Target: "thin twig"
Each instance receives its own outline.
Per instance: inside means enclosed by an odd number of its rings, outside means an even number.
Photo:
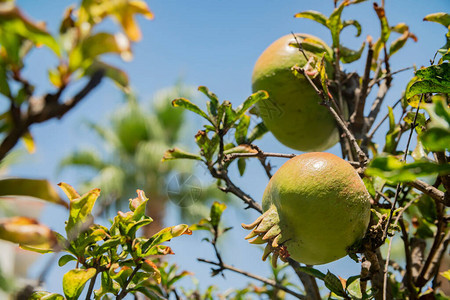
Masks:
[[[98,273],[98,269],[97,271],[93,278],[91,278],[88,290],[86,296],[85,300],[90,300],[91,298],[92,293],[94,288]]]
[[[295,292],[271,279],[265,278],[234,267],[229,265],[223,264],[200,258],[197,258],[198,261],[218,266],[224,269],[232,271],[236,273],[238,273],[250,278],[254,279],[276,288],[284,291],[289,294],[294,296],[299,299],[307,299],[306,296],[300,294]]]
[[[398,197],[400,191],[401,185],[399,182],[397,185],[393,203],[390,212],[386,226],[384,230],[382,239],[383,241],[386,239],[389,226],[392,219],[393,214],[395,207],[397,203]],[[406,161],[413,132],[416,125],[416,122],[418,113],[423,96],[423,93],[420,99],[419,98],[419,103],[417,107],[413,122],[411,126],[410,133],[407,142],[406,149],[405,149],[402,161]]]
[[[371,43],[369,43],[369,48],[366,60],[365,70],[364,75],[362,79],[361,87],[356,100],[356,106],[355,110],[350,118],[352,124],[352,128],[355,128],[359,133],[364,125],[364,115],[365,101],[367,97],[369,86],[370,77],[370,73],[374,51],[372,47]]]
[[[53,118],[60,118],[79,103],[84,98],[95,88],[96,88],[101,81],[104,75],[104,71],[95,72],[85,87],[72,98],[61,104],[57,101],[45,101],[44,99],[40,99],[36,103],[29,101],[28,113],[21,113],[19,122],[16,123],[4,139],[0,145],[0,161],[3,160],[7,153],[17,144],[20,139],[28,130],[31,125],[43,122]],[[12,113],[18,109],[12,108],[11,114]]]
[[[128,286],[131,282],[134,276],[135,276],[142,266],[142,264],[138,264],[133,270],[133,271],[128,278],[122,290],[118,296],[117,295],[116,300],[120,300],[124,298],[128,293],[129,292],[128,287]]]
[[[373,87],[376,83],[377,84],[387,78],[392,76],[393,75],[409,70],[414,69],[414,67],[407,67],[400,69],[390,73],[387,73],[374,80],[370,82],[369,88]]]
[[[330,102],[323,92],[323,91],[319,90],[312,80],[305,72],[302,68],[297,67],[293,67],[293,69],[303,74],[307,79],[318,95],[323,100],[321,104],[325,106],[332,114],[338,124],[342,129],[351,143],[358,155],[361,167],[365,167],[368,162],[368,159],[366,155],[359,146],[357,141],[346,125],[343,120],[330,104]]]
[[[385,241],[388,231],[398,199],[399,194],[402,184],[398,183],[397,185],[393,203],[390,212],[383,234],[382,241]],[[402,161],[406,161],[413,132],[416,125],[416,122],[420,106],[423,97],[423,93],[419,100],[419,101],[411,128],[403,158]],[[392,244],[392,240],[390,241],[386,261],[387,259],[386,265],[384,270],[383,293],[383,300],[387,299],[386,298],[387,292],[387,271],[388,265],[391,249]],[[406,205],[399,213],[395,221],[394,226],[397,226],[398,221],[406,207]]]
[[[374,127],[370,133],[368,133],[364,140],[367,141],[373,140],[372,139],[375,133],[384,122],[384,121],[388,119],[389,115],[389,113],[386,113],[386,114],[380,122],[375,126]],[[400,99],[396,101],[396,103],[392,106],[393,110],[398,104],[400,104],[402,99]]]
[[[430,185],[423,181],[417,179],[417,180],[410,182],[405,183],[409,185],[414,188],[415,188],[420,191],[434,199],[444,204],[445,204],[444,199],[445,196],[443,192],[431,185]]]

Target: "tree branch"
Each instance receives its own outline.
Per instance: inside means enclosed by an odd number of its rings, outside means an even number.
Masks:
[[[37,99],[34,101],[29,101],[28,113],[22,113],[15,107],[15,114],[19,113],[20,119],[16,122],[11,130],[4,139],[0,145],[0,162],[7,154],[18,142],[23,135],[28,131],[30,126],[36,123],[40,123],[56,117],[56,118],[60,118],[71,109],[74,107],[94,89],[101,81],[104,75],[104,71],[99,71],[93,74],[86,86],[73,97],[64,103],[58,103],[58,97],[62,94],[59,90],[52,98],[49,94],[43,99]],[[47,100],[51,98],[51,102]]]
[[[407,182],[407,184],[416,189],[426,194],[435,200],[439,201],[441,203],[445,204],[444,198],[445,198],[444,192],[441,191],[433,186],[428,184],[425,182],[418,179],[416,180],[411,182]]]
[[[316,281],[314,277],[299,270],[300,264],[296,261],[290,258],[288,258],[288,262],[292,268],[293,268],[300,280],[301,280],[306,292],[306,294],[309,298],[307,299],[316,300],[320,300],[321,298],[318,286]]]
[[[229,270],[234,272],[259,281],[276,288],[284,291],[289,294],[294,296],[299,299],[307,299],[307,297],[298,293],[297,293],[278,283],[273,280],[256,275],[239,269],[232,266],[215,262],[200,258],[197,258],[198,261],[218,266],[224,269]]]

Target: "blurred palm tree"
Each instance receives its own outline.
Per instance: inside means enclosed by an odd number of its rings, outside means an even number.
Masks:
[[[105,146],[103,151],[96,149],[79,149],[64,158],[60,164],[60,169],[75,168],[86,168],[93,171],[93,177],[83,181],[81,188],[85,190],[95,187],[101,188],[102,192],[101,205],[107,213],[112,209],[117,210],[128,206],[128,198],[134,198],[136,194],[136,189],[142,189],[150,199],[146,213],[155,220],[144,231],[145,236],[150,236],[164,227],[163,221],[169,197],[179,204],[182,219],[191,222],[207,215],[209,210],[204,203],[213,198],[220,198],[225,201],[224,195],[213,184],[202,188],[200,180],[194,175],[194,164],[186,161],[173,161],[161,162],[163,155],[166,150],[183,141],[187,142],[183,137],[183,130],[187,124],[184,115],[184,110],[172,108],[171,100],[181,97],[191,98],[194,89],[178,84],[173,87],[159,91],[155,95],[151,104],[148,108],[138,102],[135,96],[127,95],[125,104],[116,109],[106,126],[91,123],[89,125],[99,137],[99,141]]]

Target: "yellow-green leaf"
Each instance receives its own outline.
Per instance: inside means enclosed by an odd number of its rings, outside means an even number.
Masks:
[[[50,182],[46,180],[21,178],[11,178],[7,179],[0,179],[0,198],[3,196],[27,196],[36,198],[44,200],[53,203],[61,205],[68,207],[68,205],[65,201],[60,198],[57,192],[53,187]]]
[[[96,275],[96,268],[90,268],[88,269],[73,269],[66,273],[63,277],[63,290],[67,300],[73,300],[78,298],[82,291],[87,281]]]

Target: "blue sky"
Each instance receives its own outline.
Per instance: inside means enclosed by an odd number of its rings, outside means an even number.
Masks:
[[[187,84],[195,86],[206,85],[222,99],[230,100],[236,106],[252,93],[250,81],[253,66],[260,53],[274,40],[293,31],[314,34],[329,43],[331,39],[325,28],[313,21],[293,18],[294,13],[310,9],[318,10],[329,16],[333,8],[333,0],[302,1],[238,0],[219,1],[214,0],[180,1],[167,0],[163,1],[147,1],[156,18],[152,21],[139,19],[144,39],[133,46],[134,60],[126,63],[112,59],[129,73],[131,84],[143,101],[148,100],[158,89],[170,86],[181,76]],[[122,102],[122,94],[111,82],[105,82],[77,107],[61,120],[53,120],[31,128],[37,143],[37,151],[34,155],[25,157],[23,162],[11,169],[10,175],[50,179],[54,183],[64,181],[69,183],[78,181],[80,176],[73,172],[56,173],[57,161],[75,149],[95,143],[91,134],[81,123],[87,120],[104,120],[109,113]],[[446,0],[386,0],[387,13],[391,26],[405,21],[418,38],[418,43],[408,41],[407,46],[394,56],[391,61],[392,71],[415,64],[419,66],[427,65],[437,49],[444,43],[444,29],[441,25],[421,21],[426,14],[441,11],[450,12],[450,1]],[[200,281],[200,285],[217,284],[221,289],[244,286],[248,279],[227,272],[225,281],[221,278],[209,279],[209,266],[198,264],[195,257],[213,258],[211,246],[201,241],[201,235],[195,235],[170,242],[176,254],[172,259],[180,264],[181,269],[193,270]],[[244,231],[240,229],[239,223],[255,218],[256,214],[248,210],[246,219],[229,209],[225,214],[228,225],[235,226],[223,246],[224,259],[226,263],[261,274],[267,274],[268,266],[260,262],[261,251],[243,241]],[[372,4],[368,2],[350,7],[344,11],[343,19],[356,18],[363,26],[362,36],[354,38],[354,28],[344,29],[343,38],[345,46],[358,48],[367,35],[378,36],[380,29]],[[18,5],[33,19],[46,21],[50,31],[55,32],[64,9],[74,1],[58,0],[17,0]],[[39,86],[37,92],[45,93],[50,87],[47,81],[46,68],[55,65],[55,59],[43,48],[31,54],[26,71],[32,82]],[[259,200],[268,181],[257,163],[251,162],[247,172],[248,176],[241,178],[234,171],[233,176],[238,184],[244,186],[253,197]],[[51,207],[45,211],[42,220],[56,230],[62,231],[67,216],[65,211]],[[345,259],[322,267],[345,277],[357,274],[359,265]],[[387,105],[394,104],[413,72],[409,71],[397,76],[385,101]],[[264,150],[272,152],[291,153],[294,151],[281,145],[272,136],[268,135],[257,143]],[[47,286],[47,290],[61,292],[61,277],[67,269],[56,268],[52,270]],[[348,71],[361,71],[364,65],[363,61],[343,66]],[[169,211],[167,226],[177,223],[176,216]],[[339,147],[335,146],[328,151],[340,155]],[[115,31],[115,24],[107,23],[106,29]],[[191,139],[198,129],[194,127],[187,138]],[[273,159],[274,164],[280,166],[284,161]],[[373,100],[373,93],[368,97]]]

